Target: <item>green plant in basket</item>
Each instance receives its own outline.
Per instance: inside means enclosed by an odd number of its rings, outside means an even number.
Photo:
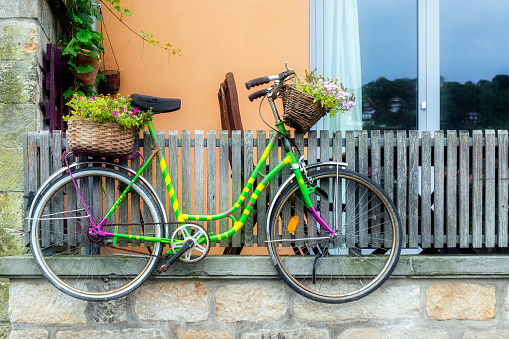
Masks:
[[[152,115],[151,111],[143,112],[132,106],[130,97],[118,95],[115,99],[108,95],[104,96],[90,97],[75,95],[66,103],[70,108],[70,115],[63,117],[64,121],[75,120],[86,120],[100,122],[115,122],[120,124],[126,129],[142,130],[148,122],[152,120]]]
[[[355,99],[354,95],[347,92],[347,88],[341,83],[338,83],[338,80],[330,80],[321,75],[317,75],[315,71],[310,72],[305,68],[305,77],[303,78],[297,76],[294,79],[293,85],[298,89],[313,97],[314,102],[319,102],[328,112],[330,117],[332,117],[339,113],[348,112],[353,108]]]

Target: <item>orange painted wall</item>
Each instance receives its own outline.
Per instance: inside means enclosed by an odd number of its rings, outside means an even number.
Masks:
[[[219,130],[221,126],[217,96],[219,85],[224,79],[225,74],[230,71],[234,73],[238,89],[241,113],[244,129],[267,129],[258,116],[258,103],[250,103],[246,96],[251,93],[244,88],[245,81],[257,77],[279,73],[283,70],[285,61],[300,74],[309,64],[309,1],[278,0],[274,1],[232,0],[213,1],[207,0],[122,0],[120,5],[133,11],[132,17],[124,17],[124,21],[136,32],[146,31],[164,44],[168,42],[181,49],[181,56],[173,56],[168,59],[168,52],[144,43],[103,9],[104,20],[121,73],[121,94],[139,93],[157,96],[178,98],[182,99],[182,108],[177,112],[156,116],[155,129],[174,130]],[[105,59],[106,69],[117,69],[107,39],[104,44],[106,51]],[[270,123],[274,122],[269,107],[265,104],[264,117]]]

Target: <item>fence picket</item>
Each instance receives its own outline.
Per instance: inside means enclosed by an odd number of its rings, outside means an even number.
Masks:
[[[243,185],[245,186],[248,182],[250,176],[253,171],[253,131],[247,129],[244,133],[244,171],[243,175],[244,179]],[[253,226],[255,210],[252,210],[249,215],[243,228],[244,238],[244,245],[248,247],[252,247],[254,238],[253,235]],[[246,198],[244,207],[245,205],[246,207],[252,193],[256,187],[252,187]]]
[[[469,136],[468,131],[460,131],[459,134],[459,202],[458,200],[459,208],[459,239],[460,247],[465,248],[469,248],[469,213],[470,211],[469,202]]]
[[[432,240],[431,237],[431,226],[432,222],[431,213],[431,144],[431,133],[428,131],[423,131],[421,135],[422,146],[421,147],[421,238],[422,236],[421,247],[426,248],[431,247]]]
[[[264,190],[259,196],[256,205],[257,213],[257,243],[258,247],[265,247],[266,245],[265,241],[267,240],[266,228],[267,216],[267,194],[268,190]],[[266,131],[258,130],[257,133],[257,163],[259,162],[262,155],[266,147],[267,143],[266,135]],[[267,173],[267,166],[265,165],[261,167],[260,174],[257,179],[255,188],[263,180],[263,176]]]
[[[232,131],[232,161],[231,165],[232,173],[232,197],[231,206],[236,203],[242,191],[242,184],[241,147],[241,131]],[[232,236],[232,247],[241,247],[241,230]],[[236,220],[239,220],[242,212],[242,207],[240,207],[233,215]]]
[[[447,160],[446,183],[446,203],[445,207],[447,212],[446,215],[446,220],[447,246],[452,248],[456,247],[457,242],[458,216],[458,201],[457,197],[458,191],[458,174],[458,139],[456,131],[447,131]]]
[[[308,164],[312,164],[317,162],[318,154],[317,149],[318,151],[317,136],[317,131],[313,130],[308,132]],[[308,230],[309,237],[311,238],[317,236],[317,231],[316,227],[310,227]],[[312,205],[316,208],[317,204],[317,199],[316,195],[311,195],[311,201]],[[310,218],[310,213],[311,212],[307,211],[307,217]]]
[[[478,248],[482,247],[482,214],[483,210],[482,191],[482,184],[483,175],[482,171],[483,167],[483,148],[482,131],[473,131],[472,143],[472,245],[474,248]]]
[[[444,175],[445,171],[444,166],[444,135],[443,131],[435,131],[434,136],[434,189],[433,200],[434,208],[433,212],[434,222],[434,247],[439,248],[443,247],[444,241],[444,202],[445,192]]]
[[[407,184],[408,180],[407,167],[407,142],[406,131],[398,130],[397,133],[397,195],[396,204],[397,202],[397,209],[400,216],[406,216],[407,212]],[[407,232],[406,231],[407,227],[406,218],[401,217],[401,226],[403,239],[406,239]]]
[[[195,197],[194,214],[197,215],[204,215],[204,174],[205,176],[204,167],[204,130],[195,130],[195,147],[194,156],[195,154],[194,165],[195,172],[194,181],[194,199]],[[202,221],[197,223],[203,226]]]
[[[485,193],[484,206],[484,214],[485,230],[484,228],[485,244],[486,247],[494,247],[496,242],[495,235],[495,210],[496,212],[495,198],[495,130],[485,130],[485,185],[484,189]]]
[[[371,179],[376,183],[380,185],[381,181],[381,155],[380,130],[372,130],[371,133]],[[377,247],[381,245],[381,226],[378,221],[373,224],[371,231],[372,237],[372,246]],[[373,210],[372,215],[379,216],[380,214],[380,208],[379,204],[375,204]],[[402,243],[406,244],[406,240]],[[406,235],[406,229],[405,232]]]
[[[206,186],[207,192],[207,215],[212,215],[216,214],[216,184],[217,180],[216,175],[216,130],[208,130],[207,133],[207,182]],[[207,232],[217,233],[217,221],[207,221]]]
[[[507,130],[498,130],[498,183],[497,181],[498,188],[498,227],[497,231],[498,237],[498,247],[508,247],[508,194],[509,196],[508,185],[509,176],[508,169],[508,134]]]
[[[228,131],[226,130],[221,130],[219,133],[219,140],[220,144],[219,153],[219,208],[221,213],[229,209],[230,208],[229,189],[229,172],[230,174],[229,165],[229,144]],[[221,233],[226,232],[229,228],[229,218],[224,218],[219,221],[219,232]],[[220,240],[220,247],[227,247],[229,244],[229,238]]]
[[[180,210],[187,213],[191,210],[191,194],[192,190],[191,179],[191,131],[187,130],[183,130],[181,136],[182,141],[181,154],[181,171],[182,179],[181,186],[182,197],[181,201],[182,205]],[[178,158],[176,163],[179,163]]]
[[[390,199],[394,199],[394,181],[394,135],[393,131],[386,130],[384,133],[384,185],[383,187]],[[384,245],[389,246],[391,245],[391,241],[388,240],[392,238],[392,232],[389,227],[389,226],[385,221],[383,231],[387,238]],[[388,220],[388,216],[384,216],[384,220]]]
[[[408,232],[409,240],[408,247],[413,248],[418,247],[418,214],[419,204],[418,206],[419,198],[419,171],[418,167],[419,163],[419,131],[409,131],[409,175],[408,210]]]

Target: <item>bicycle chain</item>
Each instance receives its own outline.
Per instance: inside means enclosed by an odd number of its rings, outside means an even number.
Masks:
[[[116,250],[122,250],[122,251],[140,255],[155,257],[159,259],[167,260],[168,258],[169,257],[159,255],[151,254],[147,254],[147,253],[121,247],[117,247],[103,242],[103,246],[105,247],[112,248]],[[167,223],[162,222],[158,223],[145,223],[142,225],[170,225],[174,224],[178,225],[183,223],[179,222],[169,222]],[[103,225],[103,227],[108,226],[126,226],[141,225],[139,224],[105,224],[107,225]],[[185,223],[187,224],[198,225],[196,226],[202,227],[201,226],[195,223]]]

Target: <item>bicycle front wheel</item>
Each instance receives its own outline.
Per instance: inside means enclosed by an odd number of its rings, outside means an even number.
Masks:
[[[73,176],[91,215],[87,214],[70,175],[67,173],[53,182],[36,202],[31,219],[31,249],[37,263],[45,277],[57,288],[67,294],[83,300],[102,301],[119,298],[135,290],[152,272],[162,251],[162,244],[158,243],[136,240],[136,235],[162,237],[163,213],[155,200],[140,181],[133,183],[131,189],[102,230],[111,233],[118,227],[118,233],[135,235],[130,240],[118,239],[118,243],[114,248],[112,237],[92,237],[88,231],[91,226],[91,219],[98,224],[133,179],[129,174],[102,167],[87,167],[73,171]]]
[[[316,301],[330,303],[341,303],[353,301],[372,293],[388,278],[396,266],[401,248],[401,234],[399,217],[393,204],[381,187],[368,178],[357,173],[342,169],[332,168],[324,168],[308,173],[313,182],[310,195],[314,208],[321,219],[332,229],[332,233],[322,227],[305,204],[297,182],[292,183],[279,197],[275,204],[269,220],[269,237],[268,249],[276,268],[283,279],[292,289],[303,296]]]

